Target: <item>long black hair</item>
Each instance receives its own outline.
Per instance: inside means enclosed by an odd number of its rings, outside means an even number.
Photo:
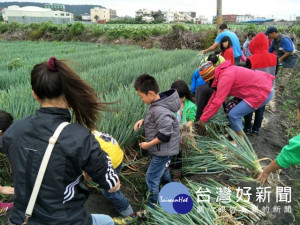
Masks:
[[[31,83],[32,89],[38,97],[40,99],[54,99],[64,95],[69,107],[73,111],[76,122],[90,129],[96,129],[99,118],[99,111],[105,111],[107,108],[107,103],[103,103],[99,101],[95,92],[89,84],[83,80],[67,65],[65,61],[51,57],[48,62],[39,63],[34,66],[31,72]]]
[[[224,52],[224,51],[232,46],[232,43],[229,37],[227,36],[226,36],[222,38],[220,45],[221,51]],[[227,42],[228,40],[228,47],[225,49],[222,44],[225,42]]]
[[[189,100],[193,102],[194,104],[195,102],[195,98],[192,94],[188,86],[185,81],[181,80],[176,80],[178,81],[173,82],[171,86],[171,88],[176,89],[178,93],[180,98],[183,98],[184,97]]]

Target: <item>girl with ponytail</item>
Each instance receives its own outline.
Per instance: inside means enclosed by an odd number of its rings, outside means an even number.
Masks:
[[[106,215],[94,214],[90,215],[83,207],[88,193],[86,187],[81,184],[83,180],[82,171],[84,170],[102,188],[111,192],[119,191],[120,182],[112,167],[111,160],[102,149],[90,130],[95,129],[99,116],[99,111],[104,110],[106,105],[100,102],[91,86],[80,78],[64,61],[51,57],[48,62],[40,63],[34,66],[31,72],[31,82],[33,97],[40,103],[40,107],[35,114],[17,121],[9,127],[3,135],[2,142],[2,149],[7,155],[12,166],[15,187],[14,208],[10,220],[11,224],[22,224],[25,217],[25,210],[29,200],[39,168],[50,138],[58,126],[63,122],[71,122],[70,109],[76,123],[71,123],[63,129],[53,149],[37,198],[32,215],[28,220],[28,224],[40,224],[47,225],[54,224],[87,225],[114,224],[112,218]]]

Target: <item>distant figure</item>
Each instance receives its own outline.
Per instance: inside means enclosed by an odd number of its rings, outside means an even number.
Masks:
[[[278,63],[276,55],[272,54],[268,52],[268,40],[264,33],[258,33],[253,39],[250,43],[249,48],[252,54],[246,61],[246,68],[263,71],[270,74],[274,76],[276,75],[277,67]],[[243,118],[245,119],[244,130],[246,134],[251,134],[257,136],[259,135],[259,131],[263,120],[264,110],[265,112],[265,106],[255,110],[255,117],[253,126],[251,126],[252,116],[253,113],[248,114]]]
[[[233,51],[234,55],[235,65],[237,65],[239,64],[242,53],[239,40],[237,36],[234,32],[229,31],[227,25],[223,23],[223,24],[220,25],[218,30],[219,34],[217,36],[213,45],[203,51],[203,53],[206,53],[215,50],[221,42],[222,38],[226,36],[228,36],[230,39],[232,43]]]
[[[247,35],[247,38],[243,45],[244,54],[247,59],[250,55],[251,57],[251,52],[249,50],[249,44],[251,40],[252,40],[255,35],[253,32],[249,32]]]
[[[283,89],[287,84],[288,82],[293,69],[295,68],[298,62],[298,55],[297,55],[295,47],[292,41],[289,37],[278,32],[277,28],[272,26],[270,26],[265,33],[268,37],[268,38],[273,39],[272,43],[269,49],[270,54],[271,53],[275,50],[278,58],[278,62],[282,64],[281,79],[281,85]]]

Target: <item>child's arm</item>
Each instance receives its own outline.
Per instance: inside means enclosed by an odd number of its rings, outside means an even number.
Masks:
[[[10,195],[14,194],[14,188],[9,186],[0,186],[0,193],[2,194],[6,194]]]
[[[142,124],[143,126],[144,120],[145,119],[143,119],[139,120],[139,121],[135,123],[134,127],[134,131],[137,131],[140,127],[141,129]]]
[[[257,180],[258,181],[262,184],[264,184],[271,172],[275,172],[277,170],[282,168],[278,165],[278,164],[276,160],[276,159],[272,161],[264,170],[258,177]]]
[[[271,172],[273,172],[281,168],[287,168],[291,166],[291,165],[300,164],[300,154],[299,150],[300,144],[300,135],[297,136],[289,140],[289,145],[284,146],[279,155],[277,156],[276,160],[272,161],[272,163],[266,167],[264,171],[259,176],[257,179],[259,181],[263,184]]]
[[[141,148],[146,149],[147,149],[152,146],[158,144],[162,142],[162,141],[157,138],[153,139],[152,141],[148,142],[143,142],[139,144]]]

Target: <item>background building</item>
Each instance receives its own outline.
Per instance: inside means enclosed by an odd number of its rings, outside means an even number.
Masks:
[[[199,17],[194,18],[194,23],[197,24],[211,24],[212,22],[211,21],[209,22],[207,18],[205,16],[201,15],[197,16]]]
[[[164,19],[166,23],[170,23],[174,22],[174,12],[168,11],[166,12],[164,12]]]
[[[87,13],[83,14],[82,13],[81,17],[83,21],[91,21],[91,15],[90,15]]]
[[[250,15],[246,14],[248,15],[237,15],[236,20],[236,22],[239,22],[237,23],[242,22],[246,22],[250,20],[254,19],[254,16]]]
[[[106,21],[106,22],[117,18],[116,11],[116,10],[100,8],[98,7],[94,7],[94,8],[90,10],[91,20],[93,22],[102,21]]]
[[[9,6],[9,7],[2,10],[3,17],[4,21],[10,23],[10,22],[25,23],[39,23],[52,21],[55,24],[69,23],[74,21],[74,17],[72,13],[60,11],[54,11],[49,8],[43,8],[32,6],[20,7],[16,5],[12,5],[14,6]]]
[[[54,11],[66,11],[65,9],[65,5],[61,4],[57,4],[51,3],[49,4],[45,4],[44,6],[45,8],[49,8]]]

